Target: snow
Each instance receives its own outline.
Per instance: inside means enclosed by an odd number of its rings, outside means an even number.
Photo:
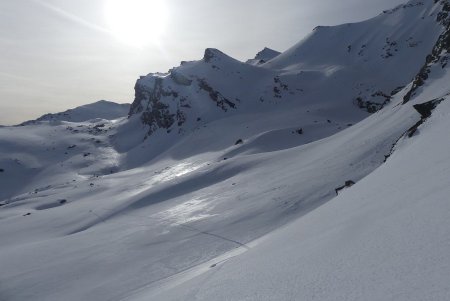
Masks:
[[[281,53],[272,49],[265,47],[264,49],[257,53],[257,54],[255,57],[255,58],[247,60],[246,63],[249,64],[254,65],[256,66],[261,65],[270,60],[281,54]]]
[[[402,104],[413,77],[419,70],[443,29],[434,22],[440,3],[427,2],[423,5],[403,6],[362,23],[317,29],[309,38],[261,66],[239,62],[215,49],[207,49],[203,60],[183,63],[166,74],[151,74],[138,80],[137,87],[145,97],[133,103],[130,118],[122,108],[120,114],[90,115],[80,108],[70,111],[71,118],[47,118],[21,126],[0,128],[0,300],[401,300],[445,300],[450,298],[448,285],[450,244],[448,186],[450,170],[448,129],[450,125],[449,68],[433,67],[429,78],[408,103]],[[159,102],[166,104],[171,111],[177,111],[182,97],[187,97],[190,108],[184,108],[186,124],[154,128],[142,123],[142,114]],[[387,93],[399,85],[407,86],[391,98],[380,111],[369,115],[353,103],[354,97],[370,95],[380,89]],[[399,53],[386,59],[380,58],[387,37],[395,34],[398,41],[413,35],[421,44],[413,49],[400,48]],[[445,98],[411,138],[405,133],[422,118],[413,106],[441,97]],[[201,79],[226,98],[236,102],[236,107],[222,110],[198,84]],[[347,53],[347,43],[364,43],[370,40],[367,67],[359,56]],[[275,98],[273,91],[275,77],[290,87]],[[348,181],[356,183],[336,194],[335,190]],[[152,100],[159,88],[166,91]],[[98,108],[104,105],[96,103],[88,108]],[[338,33],[339,40],[328,39]]]
[[[109,101],[101,100],[91,104],[85,105],[72,109],[63,112],[52,114],[47,114],[42,116],[35,120],[26,121],[21,125],[26,125],[33,124],[37,122],[46,121],[50,121],[55,122],[62,121],[83,122],[88,121],[92,119],[115,119],[126,116],[128,114],[130,106],[129,104],[119,104]]]
[[[215,49],[207,49],[202,60],[183,62],[180,66],[172,68],[167,74],[151,73],[140,78],[136,85],[136,98],[131,108],[131,113],[142,118],[147,131],[140,139],[160,131],[183,134],[190,133],[200,126],[236,115],[261,113],[267,116],[274,111],[292,111],[291,119],[284,122],[283,128],[302,126],[330,120],[341,125],[328,130],[328,134],[336,133],[346,124],[354,124],[369,115],[357,105],[372,113],[384,106],[397,91],[408,84],[424,64],[426,56],[430,53],[442,31],[442,25],[436,21],[436,14],[443,5],[430,1],[414,3],[382,14],[372,19],[363,22],[330,27],[318,27],[311,35],[280,55],[266,48],[259,54],[273,56],[271,60],[263,64],[242,63]],[[265,131],[277,130],[270,124],[266,128],[248,134],[253,136]],[[172,144],[167,142],[166,149]]]
[[[450,212],[448,179],[450,170],[449,140],[441,138],[448,136],[450,104],[447,100],[435,112],[432,117],[421,129],[420,134],[412,139],[405,138],[394,154],[386,163],[352,187],[327,203],[285,227],[273,232],[239,256],[230,257],[227,261],[181,281],[176,288],[166,289],[165,283],[146,290],[129,300],[144,300],[149,297],[158,300],[298,300],[445,300],[449,298],[448,276],[450,265],[447,254],[450,250],[448,221]]]

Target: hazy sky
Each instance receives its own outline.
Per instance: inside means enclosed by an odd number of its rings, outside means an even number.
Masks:
[[[331,25],[362,20],[373,16],[406,0],[180,0],[0,0],[0,124],[12,124],[36,117],[48,112],[56,112],[102,99],[120,102],[132,102],[134,93],[134,84],[139,75],[144,75],[151,72],[166,71],[183,60],[192,60],[201,58],[206,47],[217,48],[238,59],[245,60],[252,57],[265,46],[282,52],[300,40],[317,25]],[[128,9],[131,4],[137,9]]]

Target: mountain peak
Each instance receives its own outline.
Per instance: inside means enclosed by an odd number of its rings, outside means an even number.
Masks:
[[[279,52],[274,50],[267,47],[264,47],[263,50],[262,50],[256,54],[256,56],[252,59],[247,60],[246,63],[251,65],[255,65],[255,66],[263,64],[272,59],[276,57],[282,53]]]
[[[212,60],[216,58],[216,59],[219,58],[219,59],[223,57],[229,58],[229,56],[228,56],[219,50],[214,48],[207,48],[204,53],[203,60],[208,63],[212,61]]]

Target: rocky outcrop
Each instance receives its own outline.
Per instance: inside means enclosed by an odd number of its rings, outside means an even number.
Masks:
[[[338,195],[340,191],[344,189],[345,188],[351,187],[351,186],[355,185],[355,182],[351,180],[347,180],[344,185],[337,187],[335,190],[336,195]]]
[[[191,62],[182,62],[181,66],[172,69],[166,74],[155,73],[143,76],[136,82],[135,89],[135,98],[130,108],[128,116],[138,115],[143,125],[148,128],[146,138],[160,128],[170,132],[177,126],[181,132],[181,128],[186,122],[196,120],[196,122],[202,119],[197,116],[191,118],[191,114],[193,102],[204,107],[216,107],[225,112],[231,109],[235,109],[238,100],[232,100],[224,95],[211,84],[207,76],[201,74],[200,70],[214,70],[223,73],[220,66],[234,60],[216,49],[210,48],[206,49],[202,60]],[[193,68],[197,71],[193,72],[188,68]]]
[[[421,104],[417,104],[413,106],[416,111],[420,114],[422,119],[425,119],[430,117],[432,113],[432,111],[445,99],[443,98],[439,98]]]
[[[425,123],[439,104],[445,100],[448,95],[445,95],[444,97],[431,100],[424,103],[413,105],[413,108],[419,113],[421,117],[419,121],[418,121],[410,128],[393,144],[389,153],[385,156],[384,163],[388,160],[393,153],[398,142],[402,137],[406,136],[411,139],[417,132],[420,126]]]
[[[444,27],[444,31],[439,37],[432,51],[426,58],[425,63],[422,67],[419,72],[414,79],[412,85],[410,89],[405,95],[403,99],[403,104],[409,102],[419,88],[424,85],[425,82],[428,78],[432,68],[434,66],[440,65],[441,68],[445,68],[448,64],[450,49],[450,4],[449,0],[434,0],[435,4],[439,2],[442,6],[442,10],[437,14],[436,21]]]
[[[178,93],[169,89],[163,89],[163,78],[155,76],[153,79],[153,86],[148,87],[148,83],[144,83],[140,81],[146,79],[145,76],[138,80],[135,86],[135,99],[130,108],[129,116],[141,113],[140,118],[143,124],[149,127],[147,136],[151,134],[158,129],[169,129],[175,122],[178,117],[176,112],[172,112],[169,105],[161,101],[162,97],[171,97],[175,99],[178,97]]]
[[[443,101],[444,101],[444,98],[439,98],[424,103],[413,105],[414,109],[421,115],[421,119],[412,127],[408,129],[407,134],[410,139],[417,131],[419,127],[420,126],[431,116],[434,109]]]
[[[200,88],[208,93],[210,97],[217,105],[219,107],[223,110],[226,111],[230,108],[236,108],[236,104],[231,101],[223,96],[221,93],[215,90],[207,83],[205,79],[198,79],[198,85]]]

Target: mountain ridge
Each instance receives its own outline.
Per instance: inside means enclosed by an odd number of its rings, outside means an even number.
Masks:
[[[105,100],[101,100],[96,102],[84,105],[58,113],[49,113],[41,116],[36,119],[23,122],[18,125],[22,126],[34,124],[44,121],[56,122],[57,121],[65,121],[82,122],[87,121],[91,119],[115,119],[126,116],[129,110],[130,104],[121,104]]]
[[[195,125],[195,120],[204,119],[211,120],[216,112],[214,104],[221,110],[231,112],[245,110],[245,106],[252,106],[254,110],[258,110],[264,102],[273,103],[280,99],[284,101],[315,102],[314,107],[329,96],[319,86],[348,86],[344,94],[336,102],[350,107],[355,106],[372,113],[376,112],[389,102],[392,96],[408,83],[419,72],[423,61],[432,50],[442,31],[443,24],[434,15],[447,6],[445,1],[432,2],[412,1],[367,21],[330,27],[318,27],[313,33],[298,44],[253,69],[249,68],[219,51],[207,49],[201,61],[186,63],[169,71],[169,76],[152,79],[155,75],[151,74],[138,80],[136,85],[137,93],[132,107],[139,107],[139,110],[130,110],[130,115],[141,114],[142,125],[149,127],[148,136],[160,128],[167,131],[187,132]],[[417,33],[411,25],[400,33],[396,28],[417,21],[422,23]],[[143,84],[142,81],[158,81],[158,88]],[[168,91],[160,93],[153,91],[167,85]],[[313,93],[304,90],[314,81]],[[253,93],[244,92],[247,86],[252,86]],[[373,25],[379,23],[385,24],[381,29]],[[231,92],[229,86],[232,86],[236,93]],[[347,35],[351,39],[356,36],[357,40],[348,40]],[[363,117],[348,122],[356,122]],[[148,95],[153,95],[149,102]]]

